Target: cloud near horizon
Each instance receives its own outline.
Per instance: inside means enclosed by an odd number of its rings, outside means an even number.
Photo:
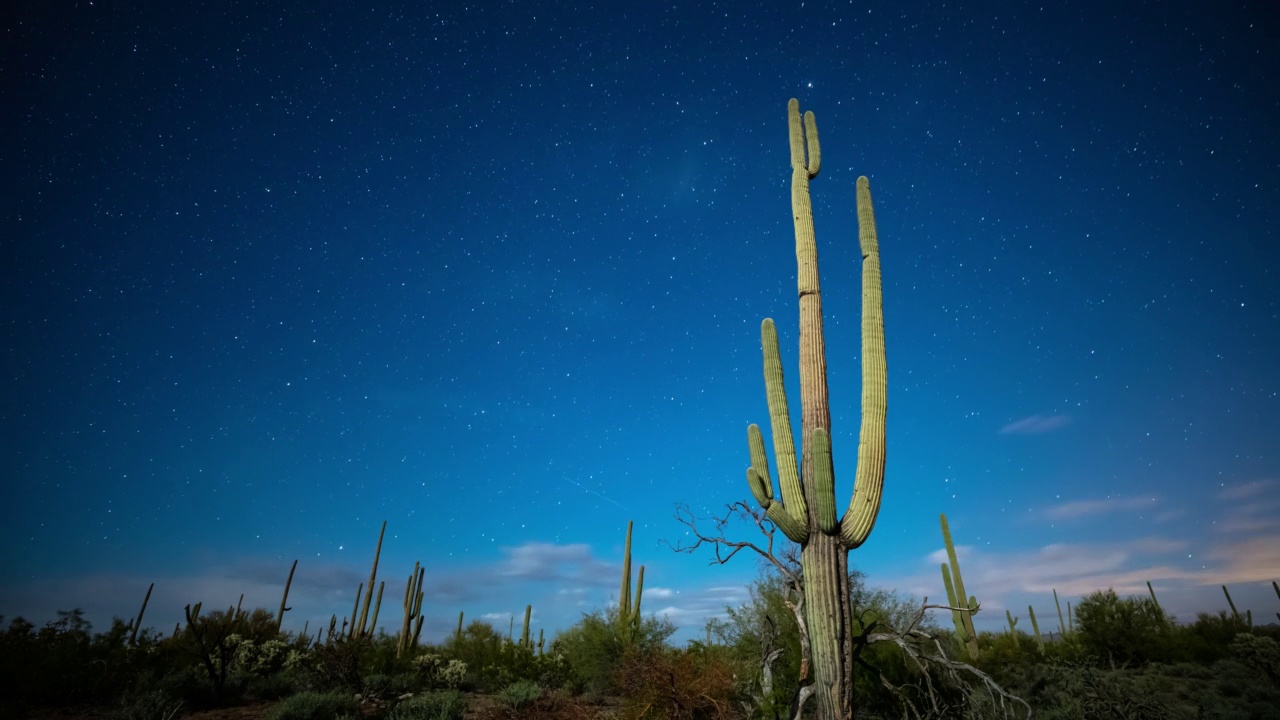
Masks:
[[[1035,414],[1006,424],[999,429],[998,434],[1002,435],[1015,434],[1041,434],[1062,428],[1070,423],[1070,417],[1065,415],[1045,415]]]
[[[1098,515],[1124,510],[1149,508],[1158,502],[1158,498],[1150,496],[1137,497],[1122,497],[1072,501],[1049,507],[1045,511],[1045,515],[1051,519],[1066,520]]]

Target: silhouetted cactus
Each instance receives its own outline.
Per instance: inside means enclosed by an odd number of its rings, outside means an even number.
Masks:
[[[287,600],[293,577],[298,563],[297,558],[293,563],[285,585],[283,593],[277,618],[277,624],[276,631],[280,632],[283,620],[283,614],[292,608],[286,607]]]

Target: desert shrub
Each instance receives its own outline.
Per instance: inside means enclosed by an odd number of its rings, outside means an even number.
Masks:
[[[542,688],[534,682],[527,680],[520,680],[505,687],[498,694],[499,700],[509,709],[513,712],[520,712],[539,698],[543,692]]]
[[[1133,596],[1122,599],[1111,589],[1092,593],[1081,600],[1075,607],[1076,636],[1086,652],[1100,659],[1116,663],[1138,665],[1167,658],[1170,624],[1157,603],[1149,597]]]
[[[245,687],[245,694],[257,698],[267,700],[275,700],[301,692],[309,688],[308,677],[304,672],[296,670],[283,670],[279,672],[265,676],[250,676],[247,680]]]
[[[107,713],[108,720],[174,720],[183,714],[185,702],[162,690],[152,689],[125,693]]]
[[[313,691],[304,691],[283,700],[270,710],[266,720],[336,720],[341,717],[359,715],[359,705],[351,694],[339,691],[332,691],[324,693]]]
[[[696,646],[685,650],[631,648],[624,653],[615,670],[614,683],[624,698],[624,706],[630,716],[636,718],[668,718],[672,720],[729,720],[742,717],[735,687],[732,668],[725,653],[703,646]]]
[[[467,674],[467,664],[459,659],[448,659],[441,655],[425,650],[412,659],[411,664],[415,676],[429,690],[444,688],[449,689],[458,689],[466,678]]]
[[[665,642],[675,631],[674,625],[664,618],[649,617],[641,619],[640,627],[634,631],[628,624],[619,622],[617,608],[610,608],[605,611],[584,615],[583,620],[557,637],[552,646],[552,654],[562,654],[567,665],[567,680],[578,692],[607,692],[615,689],[616,670],[622,658],[629,652],[645,654],[665,648]]]
[[[314,646],[309,652],[307,669],[310,687],[323,691],[343,689],[353,692],[362,686],[361,666],[360,662],[363,640],[338,640]]]
[[[1280,686],[1280,644],[1271,638],[1258,636],[1250,633],[1242,633],[1235,636],[1229,648],[1233,656],[1247,666],[1252,668],[1277,686]]]
[[[402,701],[393,707],[386,717],[386,720],[462,720],[466,707],[465,697],[459,692],[450,690],[417,695]]]

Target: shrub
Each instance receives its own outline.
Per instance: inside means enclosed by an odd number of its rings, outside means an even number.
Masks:
[[[452,690],[417,695],[400,702],[386,715],[386,720],[461,720],[464,716],[467,702],[461,693]]]
[[[741,716],[735,692],[733,672],[725,653],[700,646],[685,650],[631,649],[626,652],[616,668],[614,682],[625,699],[629,711],[637,717],[667,718],[671,720],[730,720]]]
[[[505,687],[498,694],[499,700],[513,712],[519,712],[537,700],[542,694],[542,688],[535,683],[527,680],[520,680]]]
[[[338,691],[323,693],[312,691],[304,691],[283,700],[273,708],[268,715],[268,720],[336,720],[341,717],[359,714],[359,706],[352,695]]]
[[[1081,600],[1074,610],[1079,641],[1086,652],[1099,658],[1117,663],[1141,665],[1152,661],[1166,659],[1170,625],[1159,606],[1150,597],[1136,596],[1122,599],[1111,589],[1092,593]]]

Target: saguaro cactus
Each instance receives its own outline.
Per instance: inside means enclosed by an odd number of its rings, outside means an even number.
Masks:
[[[421,612],[424,595],[423,588],[425,569],[416,561],[415,566],[408,579],[403,604],[404,615],[398,639],[397,652],[397,658],[415,647],[420,634],[424,618]],[[459,629],[461,626],[461,613],[459,619]]]
[[[970,659],[977,660],[979,656],[979,648],[976,631],[971,617],[980,609],[976,597],[966,594],[957,555],[945,514],[940,514],[940,521],[945,547],[948,556],[949,564],[941,564],[941,571],[948,598],[948,603],[952,607],[953,621],[955,625],[957,638],[963,644]]]
[[[643,565],[639,567],[633,604],[631,597],[630,589],[631,581],[631,546],[633,522],[629,520],[624,549],[623,565],[618,612],[618,621],[627,631],[628,636],[634,640],[640,628],[641,618],[640,611],[645,569]]]
[[[862,264],[862,417],[853,495],[845,515],[837,517],[830,438],[831,430],[818,260],[809,186],[820,170],[821,152],[814,113],[800,115],[798,99],[788,103],[792,207],[798,271],[801,420],[801,449],[798,469],[775,324],[765,318],[761,330],[765,382],[781,499],[775,499],[763,437],[757,424],[747,427],[751,464],[746,473],[748,486],[770,520],[790,539],[800,545],[805,592],[804,615],[814,682],[803,689],[802,702],[813,694],[819,718],[846,718],[852,716],[852,649],[848,551],[859,547],[871,533],[880,507],[885,463],[886,372],[879,251],[868,178],[857,178],[856,197]]]
[[[295,559],[293,563],[285,585],[277,617],[276,631],[278,634],[281,630],[284,613],[292,609],[286,606],[288,596],[294,574],[299,560]]]
[[[1011,615],[1011,613],[1007,608],[1006,615],[1011,635],[1015,635],[1016,631],[1015,627],[1019,618]]]

